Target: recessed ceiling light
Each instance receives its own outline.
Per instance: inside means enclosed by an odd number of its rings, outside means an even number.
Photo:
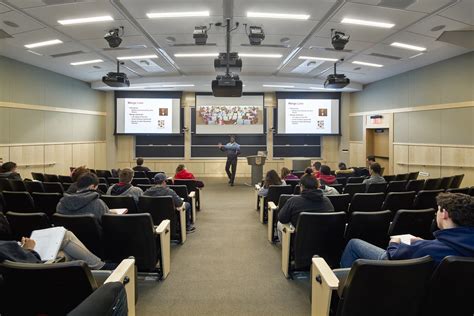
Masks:
[[[425,53],[419,53],[414,55],[408,58],[411,58],[409,59],[414,58],[422,55]]]
[[[17,23],[10,21],[6,21],[8,20],[2,22],[4,23],[4,24],[11,27],[16,28],[20,27],[19,26]]]
[[[98,22],[111,21],[115,20],[110,16],[99,16],[95,17],[79,18],[74,19],[58,20],[57,22],[62,25],[67,25],[80,24]]]
[[[39,56],[43,56],[43,54],[30,50],[27,50],[27,52],[29,52],[35,55]]]
[[[436,26],[430,29],[430,31],[435,32],[439,31],[445,28],[447,26],[443,25],[439,25],[437,26]]]
[[[310,17],[310,15],[302,14],[289,14],[273,13],[257,12],[253,12],[249,11],[248,13],[247,11],[247,17],[267,18],[282,19],[289,19],[304,20],[308,20]]]
[[[33,48],[46,46],[58,44],[64,43],[62,41],[58,39],[53,39],[55,40],[50,40],[41,42],[24,45],[27,48]]]
[[[168,12],[152,13],[148,13],[146,14],[148,18],[169,18],[190,17],[198,17],[209,16],[211,12],[207,11],[192,11],[188,12]]]
[[[299,56],[298,59],[307,60],[313,60],[330,61],[338,61],[338,59],[332,58],[319,57],[305,56]]]
[[[148,55],[134,56],[125,56],[117,57],[118,60],[125,60],[142,59],[147,59],[158,58],[158,56],[153,54],[152,55]]]
[[[280,54],[265,54],[247,53],[238,53],[239,57],[247,57],[264,58],[280,58],[283,56]]]
[[[294,88],[294,86],[290,85],[280,85],[266,84],[261,85],[264,87],[277,88]]]
[[[173,55],[178,58],[183,57],[217,57],[218,55],[218,53],[178,53]]]
[[[395,24],[389,23],[372,21],[356,19],[348,18],[344,18],[341,22],[341,23],[346,24],[353,24],[360,25],[377,27],[382,28],[391,28],[396,25]]]
[[[94,60],[83,61],[77,62],[72,62],[69,64],[75,66],[82,65],[97,63],[100,63],[104,61],[101,59],[96,59]]]
[[[425,51],[426,49],[427,48],[408,44],[406,44],[398,42],[394,42],[389,45],[392,46],[407,49],[418,51]]]
[[[377,67],[379,68],[384,66],[380,64],[379,64],[364,62],[358,61],[354,61],[351,63],[355,64],[368,66],[373,67]]]
[[[317,87],[308,87],[312,90],[338,90],[336,89],[331,88]]]

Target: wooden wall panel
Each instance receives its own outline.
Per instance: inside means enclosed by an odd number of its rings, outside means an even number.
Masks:
[[[1,146],[3,147],[0,147],[0,161],[5,162],[10,161],[9,147],[5,146]]]
[[[474,167],[474,148],[449,147],[442,147],[441,150],[441,164],[445,166],[458,167]]]
[[[403,145],[394,145],[394,174],[405,173],[409,172],[408,171],[409,156],[408,153],[409,146]]]
[[[16,162],[18,166],[18,170],[22,177],[31,178],[31,172],[43,172],[44,168],[44,146],[40,145],[34,145],[30,146],[14,146],[10,147],[10,160]]]
[[[409,146],[409,164],[428,165],[440,165],[441,161],[441,148],[438,146]]]
[[[350,166],[365,166],[366,164],[365,157],[366,159],[364,144],[361,142],[350,142],[349,145],[350,162]]]
[[[76,166],[75,167],[84,165],[89,168],[94,168],[95,170],[94,144],[92,143],[85,143],[83,144],[74,144],[72,145],[73,155],[73,166]]]
[[[69,167],[73,166],[72,155],[72,144],[56,144],[54,145],[45,145],[45,163],[54,162],[56,164],[44,167],[44,173],[65,175],[69,174]]]
[[[474,186],[474,166],[468,167],[443,167],[445,166],[441,167],[441,177],[450,176],[461,174],[465,174],[463,180],[461,184],[461,187],[469,187]]]
[[[106,169],[107,162],[106,155],[106,144],[104,143],[94,143],[94,168],[97,169]]]

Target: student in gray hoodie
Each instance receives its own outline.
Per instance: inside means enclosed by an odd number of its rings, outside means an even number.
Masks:
[[[369,165],[370,178],[364,180],[363,183],[367,185],[367,189],[370,184],[381,183],[386,183],[386,179],[381,176],[381,165],[376,162],[374,162]]]
[[[100,199],[100,195],[96,190],[99,183],[98,177],[92,173],[87,173],[78,178],[77,185],[78,189],[76,193],[69,194],[65,193],[61,199],[57,206],[57,210],[58,214],[71,215],[93,214],[100,222],[103,214],[110,213],[109,209],[105,203]]]
[[[132,185],[131,183],[133,179],[134,173],[133,169],[126,168],[119,171],[119,183],[112,185],[107,191],[106,195],[121,196],[132,196],[138,204],[139,197],[143,195],[143,191],[139,188]]]

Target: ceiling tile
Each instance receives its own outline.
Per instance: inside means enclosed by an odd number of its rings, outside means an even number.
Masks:
[[[37,30],[44,28],[41,24],[38,23],[33,20],[13,11],[10,11],[5,13],[0,14],[0,28],[13,35],[18,33],[22,33],[30,31]],[[4,23],[7,21],[16,23],[19,27],[11,27]]]
[[[472,26],[474,25],[474,1],[470,0],[463,0],[458,4],[442,12],[440,15],[444,16],[457,21],[469,24]]]

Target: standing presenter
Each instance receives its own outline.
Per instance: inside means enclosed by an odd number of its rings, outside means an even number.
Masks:
[[[240,156],[240,146],[239,144],[235,142],[235,138],[236,137],[232,136],[230,138],[230,142],[225,145],[222,145],[222,143],[219,143],[218,146],[221,151],[225,152],[227,156],[226,167],[226,172],[229,179],[228,183],[232,186],[234,185],[234,181],[235,179],[238,156],[239,154]]]

